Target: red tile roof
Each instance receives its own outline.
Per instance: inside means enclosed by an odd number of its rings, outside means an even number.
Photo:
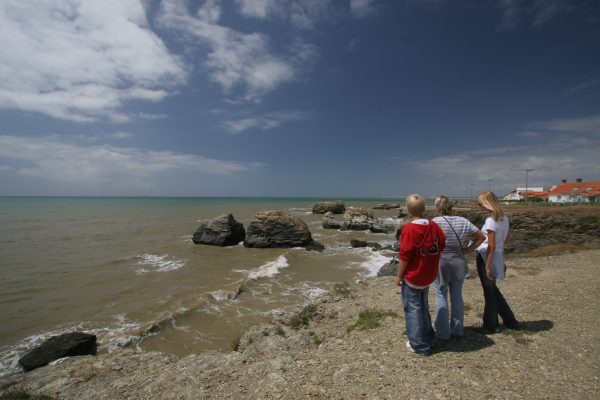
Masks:
[[[552,189],[547,194],[554,195],[581,195],[585,196],[594,195],[600,195],[600,181],[588,182],[583,181],[581,182],[573,182],[563,183]]]

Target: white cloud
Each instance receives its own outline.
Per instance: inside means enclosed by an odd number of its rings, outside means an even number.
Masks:
[[[288,21],[297,28],[308,30],[315,29],[318,23],[333,16],[332,0],[236,0],[239,13],[245,17],[263,19],[278,19]]]
[[[282,84],[295,80],[307,65],[307,57],[313,57],[314,48],[309,45],[304,45],[304,49],[310,49],[313,53],[305,51],[300,59],[292,50],[298,50],[297,40],[287,56],[277,56],[272,52],[267,36],[257,33],[244,34],[218,24],[220,13],[220,5],[215,1],[208,1],[198,10],[195,16],[191,15],[183,1],[172,0],[163,2],[161,12],[158,18],[163,25],[171,29],[180,30],[199,40],[210,49],[204,64],[208,72],[209,79],[221,85],[225,93],[231,93],[234,88],[240,86],[245,90],[245,100],[259,101],[262,96],[274,90]]]
[[[144,186],[158,174],[170,171],[193,171],[199,174],[208,174],[229,175],[243,172],[262,166],[258,163],[244,163],[206,158],[201,156],[167,151],[149,151],[140,149],[99,145],[85,146],[61,142],[54,138],[34,138],[10,136],[0,136],[0,160],[4,166],[11,166],[21,177],[37,177],[56,182],[80,185],[112,185],[122,187],[129,185]]]
[[[565,91],[566,96],[567,95],[572,95],[577,93],[586,91],[596,86],[600,85],[600,80],[594,79],[596,80],[590,80],[579,84],[569,88]]]
[[[290,111],[288,112],[274,112],[261,115],[256,115],[246,118],[230,119],[223,122],[223,124],[228,131],[234,134],[238,134],[250,129],[270,130],[278,127],[285,123],[307,119],[310,115],[309,113],[298,111]]]
[[[0,3],[0,77],[0,108],[42,113],[56,118],[82,122],[87,122],[106,118],[115,122],[126,122],[130,117],[119,109],[129,100],[158,101],[169,95],[171,89],[185,80],[186,73],[179,59],[168,52],[163,42],[150,30],[142,1],[98,0],[5,0]]]
[[[131,138],[132,136],[130,133],[122,131],[118,131],[120,132],[116,132],[109,136],[116,139],[124,139]]]
[[[350,0],[350,9],[352,14],[356,17],[364,17],[374,13],[376,11],[376,7],[373,0]]]
[[[600,135],[600,115],[595,115],[595,116],[576,118],[562,119],[557,119],[533,123],[529,126],[536,128],[541,128],[555,131],[559,131],[575,133],[590,133]]]
[[[582,4],[577,4],[577,2],[568,2],[561,0],[501,0],[496,4],[502,15],[500,25],[500,29],[512,29],[523,23],[536,27],[538,27],[549,23],[556,18],[557,15],[571,12],[580,7],[585,7],[585,2],[579,2]]]

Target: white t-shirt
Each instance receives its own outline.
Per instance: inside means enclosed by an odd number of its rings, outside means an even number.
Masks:
[[[477,248],[477,252],[479,252],[485,260],[487,258],[488,238],[488,231],[495,231],[495,240],[496,246],[492,263],[492,276],[497,280],[505,280],[504,256],[503,253],[504,243],[508,235],[509,229],[509,223],[508,219],[505,215],[501,220],[495,221],[492,217],[488,217],[485,222],[485,223],[481,229],[485,236],[485,241]]]
[[[503,218],[496,222],[492,217],[487,217],[483,226],[481,229],[485,236],[485,240],[477,249],[477,251],[487,251],[488,243],[488,230],[495,232],[495,243],[496,245],[495,252],[503,252],[504,247],[504,243],[508,235],[509,229],[509,223],[508,219],[505,215]]]

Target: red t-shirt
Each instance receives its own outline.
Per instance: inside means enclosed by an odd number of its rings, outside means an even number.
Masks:
[[[419,219],[404,225],[402,229],[399,257],[403,260],[408,262],[403,279],[412,287],[419,289],[425,288],[435,280],[438,272],[440,256],[445,247],[446,236],[439,226],[433,221],[429,221],[425,219]]]

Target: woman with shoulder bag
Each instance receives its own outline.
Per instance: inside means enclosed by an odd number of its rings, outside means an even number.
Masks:
[[[442,254],[437,277],[433,284],[435,295],[436,309],[435,330],[437,339],[449,340],[450,336],[459,337],[464,337],[464,304],[462,294],[463,281],[468,275],[468,266],[464,256],[471,253],[484,241],[485,237],[481,231],[467,219],[463,217],[452,215],[452,201],[446,196],[442,195],[435,200],[435,205],[438,216],[433,219],[446,234],[446,248]],[[470,237],[473,243],[466,247],[462,244]],[[450,293],[450,307],[448,301],[448,293]]]

